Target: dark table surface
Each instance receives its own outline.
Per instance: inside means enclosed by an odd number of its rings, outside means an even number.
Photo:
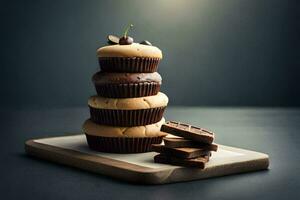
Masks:
[[[2,109],[1,116],[2,141],[0,146],[1,150],[1,174],[0,191],[1,199],[75,199],[152,199],[167,199],[244,199],[300,199],[300,109],[268,108],[212,108],[190,107],[169,107],[165,115],[167,119],[179,120],[211,129],[216,133],[216,142],[223,144],[259,151],[270,155],[270,170],[190,182],[154,186],[144,185],[135,185],[68,167],[32,158],[25,155],[24,150],[24,143],[27,139],[34,138],[59,135],[65,133],[79,132],[81,124],[88,116],[88,109],[83,107],[79,108],[33,109],[22,109],[18,110]]]

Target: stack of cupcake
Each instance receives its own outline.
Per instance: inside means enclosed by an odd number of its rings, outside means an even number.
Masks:
[[[151,45],[147,40],[140,43],[133,43],[133,39],[127,35],[128,28],[123,37],[120,38],[113,36],[108,37],[110,45],[99,48],[97,53],[101,70],[95,74],[92,79],[98,95],[90,97],[88,101],[91,117],[83,125],[83,130],[86,135],[88,144],[91,149],[104,152],[127,153],[133,153],[146,152],[151,150],[151,145],[161,143],[166,133],[160,131],[161,126],[165,121],[163,114],[168,102],[168,97],[164,94],[159,92],[162,80],[160,75],[156,72],[159,62],[162,58],[162,53],[160,49]]]

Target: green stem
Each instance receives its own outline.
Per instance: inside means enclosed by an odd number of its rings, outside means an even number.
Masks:
[[[124,37],[127,37],[127,35],[129,31],[133,26],[133,24],[129,24],[126,28],[124,32]]]

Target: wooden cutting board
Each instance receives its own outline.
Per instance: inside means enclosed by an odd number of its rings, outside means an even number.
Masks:
[[[217,152],[213,152],[210,160],[206,165],[206,169],[189,168],[163,164],[154,163],[153,158],[157,153],[153,152],[134,154],[119,154],[96,152],[89,149],[86,142],[85,135],[73,135],[69,136],[65,136],[28,140],[25,144],[25,149],[28,154],[37,157],[58,163],[101,174],[109,176],[127,181],[148,184],[162,184],[176,182],[188,181],[240,173],[267,169],[269,164],[269,159],[268,155],[261,153],[238,148],[220,145]]]

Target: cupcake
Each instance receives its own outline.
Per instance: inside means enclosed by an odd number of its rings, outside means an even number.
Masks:
[[[148,41],[144,41],[140,43],[134,43],[132,38],[126,35],[132,26],[129,26],[125,31],[124,36],[119,39],[118,37],[110,35],[108,38],[110,45],[102,47],[97,50],[97,54],[101,70],[105,72],[119,72],[142,73],[151,73],[157,71],[158,65],[162,57],[162,53],[160,49],[154,46]]]
[[[89,98],[88,103],[90,110],[91,120],[96,123],[99,124],[115,126],[126,126],[124,127],[146,125],[155,123],[161,120],[165,109],[168,103],[168,97],[163,93],[159,92],[157,95],[149,96],[134,98],[107,98],[99,96],[93,96]]]
[[[91,78],[94,84],[98,95],[103,97],[114,98],[128,98],[148,96],[156,95],[159,92],[162,81],[162,79],[158,72],[150,73],[116,73],[98,72]]]
[[[151,150],[151,144],[159,144],[162,142],[162,138],[167,134],[160,131],[161,125],[166,121],[163,117],[159,122],[149,125],[129,127],[113,126],[100,125],[95,123],[91,120],[86,120],[83,126],[83,130],[86,136],[89,147],[93,150],[105,152],[122,153],[136,153],[147,152]]]
[[[102,47],[97,50],[97,54],[101,70],[107,72],[127,72],[136,73],[140,72],[149,73],[157,71],[158,65],[161,59],[162,59],[162,55],[161,50],[156,47],[137,43],[133,43],[129,45],[121,45],[119,44]]]

